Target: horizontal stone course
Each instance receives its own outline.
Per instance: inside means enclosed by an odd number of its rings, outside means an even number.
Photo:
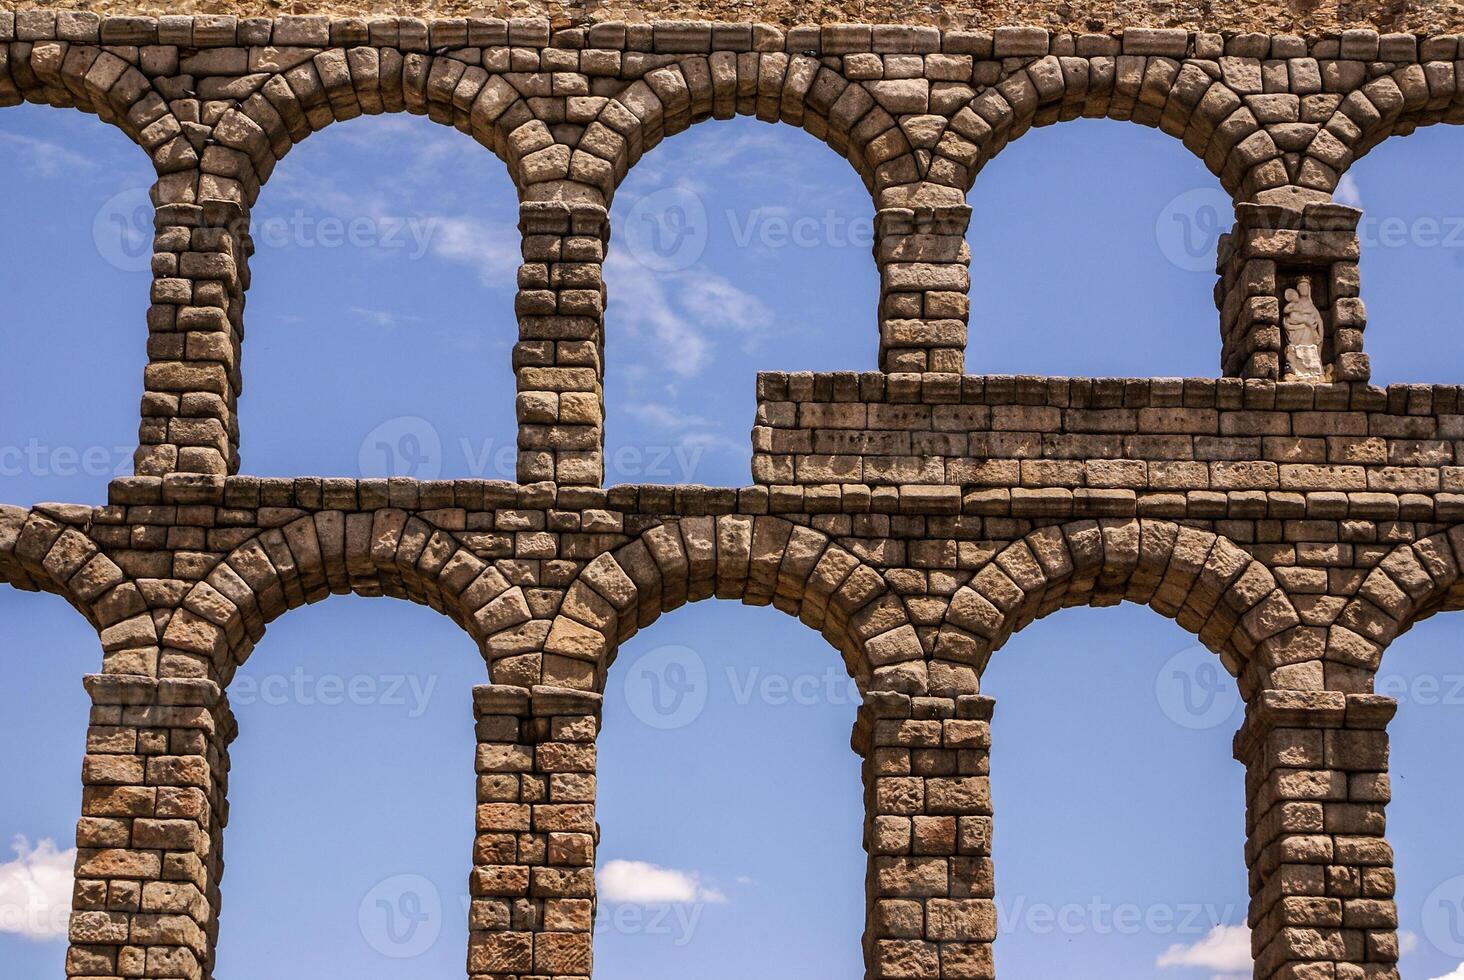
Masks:
[[[986,31],[916,26],[833,22],[821,26],[742,21],[667,20],[650,23],[601,19],[590,24],[562,27],[553,19],[474,17],[431,19],[386,16],[354,17],[307,16],[245,17],[229,14],[164,15],[100,14],[93,9],[22,8],[0,10],[0,41],[67,41],[127,45],[161,45],[189,49],[228,47],[318,48],[367,44],[420,52],[503,46],[566,51],[620,50],[671,55],[733,51],[842,56],[867,52],[880,55],[964,55],[990,59],[1118,55],[1177,58],[1316,59],[1398,64],[1421,61],[1451,61],[1457,53],[1458,34],[1423,25],[1411,32],[1383,33],[1361,27],[1343,32],[1311,29],[1299,34],[1111,26],[1092,31],[1060,27],[1000,27]]]
[[[1123,30],[1140,38],[1139,44],[1170,53],[1177,38],[1194,33],[1221,32],[1239,39],[1237,49],[1266,55],[1265,33],[1290,28],[1306,34],[1325,34],[1357,54],[1385,54],[1415,34],[1458,32],[1464,26],[1451,11],[1430,4],[1408,3],[1381,9],[1320,7],[1301,12],[1271,3],[1214,5],[1203,8],[1173,8],[1164,15],[1170,27],[1155,28],[1153,8],[1130,3],[1098,7],[1081,2],[1066,9],[1060,19],[1050,7],[1019,0],[980,6],[941,3],[913,9],[835,1],[818,10],[826,26],[851,21],[850,15],[872,17],[887,38],[900,40],[932,30],[937,23],[963,29],[980,28],[987,37],[998,31],[1017,31],[1017,38],[1052,30],[1060,34]],[[220,12],[194,14],[145,2],[121,3],[111,0],[85,5],[67,0],[42,8],[9,0],[0,17],[21,13],[44,19],[101,15],[107,20],[137,19],[177,32],[191,19],[205,19],[222,29],[269,40],[271,26],[297,31],[325,20],[331,31],[379,29],[378,24],[431,26],[433,42],[448,42],[476,28],[503,31],[511,22],[519,27],[519,41],[555,33],[573,39],[586,35],[601,42],[609,31],[624,30],[627,17],[649,37],[653,25],[697,24],[712,30],[731,26],[748,12],[723,0],[662,0],[633,6],[614,1],[589,7],[581,3],[531,0],[513,20],[484,16],[483,6],[465,2],[439,3],[419,11],[434,17],[382,17],[378,9],[346,0],[331,6],[336,16],[276,17],[278,9],[252,0],[230,0]],[[792,31],[817,37],[818,26],[808,24],[809,8],[775,0],[759,5],[758,16]],[[1011,29],[1015,24],[1044,25]]]

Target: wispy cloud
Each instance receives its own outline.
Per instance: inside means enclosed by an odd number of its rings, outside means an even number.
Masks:
[[[623,411],[647,428],[664,434],[680,453],[685,453],[693,467],[705,453],[721,453],[737,459],[748,459],[752,454],[746,441],[735,440],[722,433],[720,424],[711,419],[683,410],[674,387],[670,387],[666,401],[644,401],[628,404]],[[692,474],[688,473],[685,478],[691,479]]]
[[[488,220],[459,217],[440,217],[433,219],[432,252],[438,257],[474,268],[482,284],[491,288],[515,289],[520,256],[518,231],[508,225]]]
[[[1202,968],[1216,971],[1215,980],[1243,980],[1251,975],[1252,965],[1249,928],[1244,925],[1217,925],[1203,938],[1192,944],[1173,944],[1157,957],[1156,966],[1163,968]]]
[[[683,378],[697,377],[710,363],[714,353],[716,334],[729,332],[749,336],[758,334],[771,322],[771,312],[761,300],[717,274],[699,266],[672,272],[652,271],[625,253],[612,251],[604,264],[610,305],[606,315],[613,326],[650,339],[664,354],[664,369]]]
[[[702,885],[696,872],[661,867],[647,862],[616,859],[608,862],[599,870],[598,880],[601,897],[610,902],[640,904],[689,903],[724,903],[728,900],[720,891]]]
[[[810,159],[835,152],[810,135],[779,125],[768,125],[752,119],[743,118],[713,127],[694,127],[688,132],[666,139],[638,162],[632,177],[641,188],[652,188],[675,181],[689,183],[688,173],[696,173],[707,183],[696,186],[726,187],[729,182],[755,186],[769,194],[804,203],[809,195],[821,199],[834,196],[844,190],[810,174]],[[859,179],[852,167],[847,170],[851,185],[859,186]]]
[[[60,143],[44,138],[17,133],[0,131],[0,147],[9,147],[33,174],[48,178],[67,173],[88,172],[96,169],[99,164],[93,159],[70,149]]]
[[[683,431],[706,427],[715,427],[716,423],[704,417],[683,412],[674,404],[657,402],[641,402],[628,405],[625,410],[630,415],[644,424],[665,431]]]
[[[1362,197],[1360,188],[1354,176],[1349,172],[1342,176],[1332,198],[1338,203],[1357,208],[1362,208]]]
[[[66,936],[71,902],[76,849],[60,851],[50,839],[41,840],[32,848],[26,838],[18,836],[11,843],[16,859],[0,865],[0,933],[16,934],[34,941],[54,940]]]
[[[356,306],[349,309],[351,315],[373,326],[385,329],[391,329],[410,324],[421,323],[421,317],[392,310],[367,308]]]

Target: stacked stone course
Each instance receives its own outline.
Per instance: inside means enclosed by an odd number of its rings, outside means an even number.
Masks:
[[[1397,977],[1396,913],[1385,821],[1389,700],[1369,693],[1385,648],[1419,618],[1464,605],[1464,404],[1455,386],[1369,386],[1355,211],[1332,199],[1346,168],[1384,138],[1464,116],[1458,36],[1351,31],[1279,34],[1136,27],[1110,32],[705,22],[564,22],[525,18],[124,16],[47,8],[0,12],[0,106],[24,101],[84,109],[125,130],[155,163],[156,232],[136,475],[112,483],[107,503],[0,507],[0,582],[62,594],[97,628],[103,649],[88,733],[69,977],[211,978],[221,912],[232,676],[279,615],[337,593],[404,598],[441,610],[475,639],[492,683],[473,692],[478,738],[468,973],[477,980],[590,978],[595,897],[595,750],[601,693],[620,646],[661,615],[712,596],[779,608],[826,636],[865,696],[852,737],[865,774],[869,898],[864,950],[868,978],[992,978],[997,888],[989,780],[991,700],[979,691],[987,660],[1018,629],[1062,607],[1136,601],[1174,619],[1220,657],[1249,705],[1235,754],[1245,765],[1256,977],[1296,980]],[[242,385],[251,210],[292,145],[336,121],[406,111],[466,133],[504,160],[521,198],[516,347],[519,483],[241,476],[236,402]],[[880,283],[878,372],[759,375],[751,486],[603,486],[604,272],[614,191],[646,150],[696,122],[741,115],[800,126],[847,158],[870,191]],[[1005,145],[1031,128],[1085,116],[1142,122],[1183,142],[1236,201],[1236,226],[1217,252],[1218,378],[1072,379],[967,375],[967,332],[992,329],[970,311],[969,188]]]

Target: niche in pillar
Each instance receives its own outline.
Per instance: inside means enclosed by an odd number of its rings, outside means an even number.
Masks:
[[[1274,205],[1238,204],[1236,226],[1220,241],[1216,301],[1220,310],[1223,343],[1222,366],[1225,375],[1302,382],[1366,381],[1370,373],[1367,356],[1362,352],[1365,312],[1359,293],[1357,226],[1361,211],[1332,203],[1313,203],[1299,211]]]

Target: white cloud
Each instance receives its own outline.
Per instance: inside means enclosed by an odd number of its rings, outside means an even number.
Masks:
[[[1174,944],[1157,957],[1156,964],[1159,968],[1178,967],[1196,967],[1218,971],[1222,976],[1215,980],[1230,980],[1229,975],[1248,978],[1252,965],[1249,928],[1244,925],[1217,925],[1203,938],[1192,944]]]
[[[1439,977],[1433,978],[1433,980],[1464,980],[1464,963],[1462,963],[1452,971]]]
[[[767,324],[770,317],[769,309],[758,298],[735,286],[723,277],[704,271],[697,271],[695,275],[680,274],[676,280],[680,290],[680,303],[691,313],[709,324],[744,332],[755,331]]]
[[[725,903],[727,898],[717,890],[701,885],[698,873],[660,867],[646,862],[616,859],[608,862],[599,870],[598,881],[601,898],[611,902],[641,904],[676,903]]]
[[[482,284],[489,287],[516,288],[517,270],[521,262],[519,231],[505,224],[477,219],[444,216],[427,219],[431,232],[431,249],[437,257],[474,267]]]
[[[1403,930],[1398,933],[1399,949],[1400,956],[1409,954],[1417,950],[1420,943],[1420,938],[1417,933],[1409,930]]]
[[[35,941],[54,940],[66,936],[71,903],[76,849],[59,851],[52,840],[40,840],[33,849],[26,838],[18,836],[11,842],[16,859],[0,865],[0,933],[16,934]]]
[[[1333,196],[1335,202],[1356,208],[1362,208],[1362,199],[1359,185],[1351,173],[1345,173],[1341,178]]]

